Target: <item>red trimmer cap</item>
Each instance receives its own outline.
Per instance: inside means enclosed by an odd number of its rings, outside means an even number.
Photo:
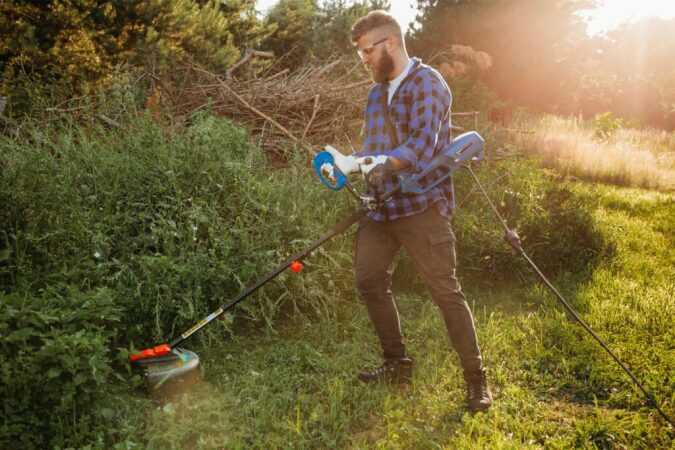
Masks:
[[[290,264],[290,266],[291,270],[296,273],[300,272],[302,270],[303,266],[301,262],[299,261],[295,261]]]
[[[161,344],[152,348],[143,349],[139,352],[130,355],[130,359],[133,361],[150,357],[162,355],[169,353],[172,350],[168,344]]]

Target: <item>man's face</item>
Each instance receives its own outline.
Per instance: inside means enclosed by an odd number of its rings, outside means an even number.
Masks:
[[[371,76],[374,81],[379,83],[384,81],[388,81],[394,70],[394,61],[392,57],[388,52],[387,47],[389,37],[381,31],[375,30],[361,37],[356,44],[361,56],[361,60],[365,67],[371,72]]]

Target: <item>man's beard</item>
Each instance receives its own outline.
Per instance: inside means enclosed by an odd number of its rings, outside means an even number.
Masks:
[[[377,65],[372,67],[372,77],[375,82],[380,83],[384,82],[389,80],[389,76],[395,68],[393,58],[388,54],[386,50],[383,50],[380,60]]]

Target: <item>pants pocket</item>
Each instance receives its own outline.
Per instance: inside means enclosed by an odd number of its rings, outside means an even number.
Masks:
[[[430,262],[434,265],[430,268],[433,274],[447,274],[455,277],[456,256],[455,249],[455,237],[453,232],[449,228],[443,230],[433,231],[429,234]]]

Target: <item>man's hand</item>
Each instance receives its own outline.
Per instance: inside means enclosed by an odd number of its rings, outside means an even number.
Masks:
[[[384,183],[384,181],[387,175],[395,171],[391,160],[385,155],[381,155],[377,156],[369,156],[356,159],[356,161],[360,166],[367,183],[371,185],[378,186]]]
[[[351,173],[359,171],[359,164],[356,159],[352,156],[348,156],[344,155],[334,148],[328,145],[325,147],[325,151],[329,152],[333,157],[335,165],[346,177]],[[327,173],[329,173],[330,178],[335,179],[332,170],[326,170]],[[323,166],[321,170],[324,170]]]

